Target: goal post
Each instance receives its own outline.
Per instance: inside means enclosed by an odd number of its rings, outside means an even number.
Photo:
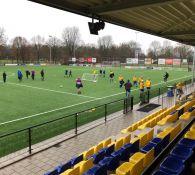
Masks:
[[[98,74],[97,74],[83,73],[82,78],[82,80],[86,81],[97,82],[98,80]]]

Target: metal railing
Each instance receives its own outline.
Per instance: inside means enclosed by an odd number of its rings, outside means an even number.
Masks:
[[[109,115],[118,111],[123,111],[124,115],[133,109],[133,105],[138,103],[140,100],[139,91],[129,98],[121,99],[104,104],[97,106],[93,107],[83,111],[79,111],[62,117],[36,125],[20,130],[11,133],[5,134],[0,136],[0,157],[2,157],[9,154],[26,148],[31,155],[32,151],[32,146],[36,144],[71,130],[74,130],[74,134],[77,135],[79,130],[79,127],[91,122],[95,121],[101,118],[104,118],[104,122],[107,122],[107,118]],[[149,103],[150,99],[161,95],[166,92],[167,88],[165,87],[158,88],[153,88],[149,91],[144,92],[146,98],[146,102]],[[186,85],[191,83],[191,79],[184,82]]]

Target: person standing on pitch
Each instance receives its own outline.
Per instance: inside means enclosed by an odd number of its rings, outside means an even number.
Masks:
[[[150,91],[151,87],[151,80],[149,79],[147,79],[145,83],[147,90],[148,91]]]
[[[33,71],[35,70],[31,71],[31,77],[33,81],[35,78],[35,71]]]
[[[118,79],[119,81],[119,88],[123,88],[122,87],[125,82],[124,81],[124,77],[121,75],[120,74]]]
[[[68,70],[66,69],[64,73],[65,73],[65,76],[63,77],[68,77]]]
[[[44,76],[45,74],[43,68],[40,73],[41,75],[41,80],[44,81]]]
[[[69,70],[69,77],[72,77],[72,70]]]
[[[6,74],[4,70],[3,75],[3,82],[6,83],[7,74]]]
[[[17,73],[18,77],[18,79],[21,83],[23,77],[22,73],[19,69]]]
[[[110,76],[109,74],[110,79],[110,83],[112,83],[114,80],[114,72],[112,71],[110,71]]]
[[[78,78],[76,79],[76,83],[77,93],[80,94],[81,94],[81,89],[83,86],[82,82],[80,78]]]
[[[105,73],[105,69],[101,72],[103,72],[103,77],[105,77],[106,71]]]
[[[165,72],[164,77],[164,82],[168,82],[167,81],[169,77],[169,76],[168,72]]]
[[[126,97],[128,98],[130,95],[132,85],[130,81],[131,80],[126,80],[128,81],[124,84],[126,92]]]
[[[25,71],[26,75],[27,80],[30,74],[30,71],[28,70]]]

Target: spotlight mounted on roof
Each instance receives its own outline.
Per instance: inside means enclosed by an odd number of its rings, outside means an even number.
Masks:
[[[105,27],[105,22],[103,20],[99,20],[99,21],[94,23],[94,18],[92,18],[92,22],[88,22],[89,30],[90,30],[90,34],[98,35],[98,31],[103,30]]]

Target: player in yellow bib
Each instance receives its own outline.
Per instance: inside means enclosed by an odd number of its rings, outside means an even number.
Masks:
[[[147,79],[145,83],[145,85],[148,91],[151,89],[151,80],[149,79]]]
[[[138,86],[137,77],[135,76],[133,76],[133,85],[137,87]]]
[[[119,86],[121,89],[124,83],[124,77],[121,75],[120,74],[118,79],[119,81]]]

